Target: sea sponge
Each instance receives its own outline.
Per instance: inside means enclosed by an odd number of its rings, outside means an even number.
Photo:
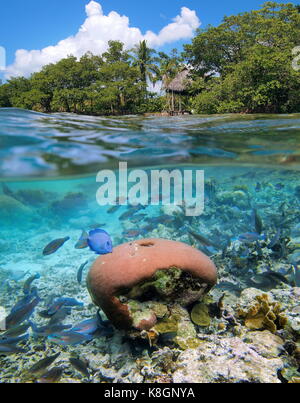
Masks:
[[[263,294],[261,295],[257,295],[254,302],[248,310],[239,309],[238,316],[245,319],[245,326],[251,330],[255,330],[266,329],[273,333],[282,328],[286,325],[287,319],[282,313],[280,304],[275,302],[270,302],[267,294]]]
[[[134,328],[140,330],[149,330],[156,325],[160,315],[154,312],[158,309],[152,304],[158,302],[166,305],[176,303],[182,306],[187,306],[201,299],[217,282],[217,270],[214,264],[206,255],[184,243],[161,239],[144,239],[117,246],[112,253],[98,258],[89,272],[87,283],[90,294],[95,304],[101,307],[108,317],[117,328],[127,330]]]

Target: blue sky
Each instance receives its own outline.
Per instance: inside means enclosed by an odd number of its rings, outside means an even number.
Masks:
[[[54,45],[71,35],[75,35],[87,17],[85,7],[90,0],[53,0],[49,1],[33,0],[16,0],[12,1],[2,0],[1,5],[0,45],[6,48],[8,66],[15,62],[15,52],[19,49],[31,50],[36,49],[40,50],[50,45]],[[195,11],[202,24],[202,28],[209,24],[216,25],[220,23],[224,15],[230,15],[253,9],[258,9],[263,2],[262,0],[251,0],[244,2],[237,0],[220,0],[210,1],[188,0],[153,0],[146,2],[139,0],[96,0],[101,4],[104,16],[113,11],[130,19],[130,27],[139,28],[143,35],[148,29],[157,34],[162,28],[171,23],[173,18],[179,15],[182,7]],[[186,38],[181,40],[165,43],[161,40],[158,48],[167,51],[191,40]],[[23,73],[20,66],[26,59],[19,59],[19,70]],[[297,5],[298,1],[279,1],[283,3],[293,2]],[[195,21],[190,25],[195,27]]]

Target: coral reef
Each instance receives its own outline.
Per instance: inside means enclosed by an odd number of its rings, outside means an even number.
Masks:
[[[217,280],[217,271],[215,266],[209,258],[192,247],[182,243],[160,239],[146,239],[121,245],[114,249],[113,253],[97,259],[90,271],[88,277],[88,288],[94,302],[103,309],[107,316],[117,328],[128,330],[134,328],[140,330],[150,330],[156,323],[158,318],[156,313],[147,302],[154,301],[170,304],[176,303],[184,307],[196,302],[214,286]]]
[[[61,200],[55,201],[51,203],[51,209],[54,214],[58,215],[67,216],[67,217],[71,216],[77,211],[86,207],[87,203],[87,199],[85,195],[82,193],[69,193]]]
[[[19,201],[25,205],[28,205],[34,207],[40,207],[45,203],[54,198],[54,194],[40,190],[28,189],[22,189],[15,193],[14,198]]]
[[[282,314],[282,310],[280,304],[276,302],[271,302],[267,294],[263,294],[261,295],[257,295],[248,310],[240,309],[237,313],[239,317],[244,318],[246,327],[252,330],[266,329],[273,333],[275,333],[278,329],[282,329],[287,324],[287,320],[286,316]]]
[[[252,332],[247,335],[247,340],[241,340],[239,337],[223,338],[216,336],[211,336],[208,341],[203,342],[197,349],[188,350],[180,354],[177,361],[177,368],[173,375],[173,381],[176,383],[261,383],[281,383],[277,376],[277,372],[285,367],[282,359],[277,356],[283,341],[277,337],[268,332],[258,333]],[[265,348],[267,343],[269,349]]]
[[[254,170],[241,176],[234,168],[234,176],[206,181],[206,209],[201,217],[185,217],[181,208],[115,206],[111,209],[99,208],[94,199],[95,192],[80,186],[86,181],[48,181],[45,190],[51,190],[49,198],[42,203],[39,184],[35,181],[31,189],[20,183],[13,186],[12,196],[5,194],[2,200],[7,221],[2,228],[0,267],[0,304],[8,313],[18,301],[23,299],[26,281],[38,273],[41,277],[32,285],[42,300],[30,319],[37,327],[47,326],[48,320],[40,315],[53,298],[65,297],[74,298],[83,303],[82,307],[72,308],[68,315],[62,308],[58,326],[73,326],[100,316],[107,325],[105,313],[93,304],[83,281],[79,284],[76,273],[83,262],[88,262],[86,270],[93,264],[95,257],[88,249],[78,251],[74,248],[82,229],[105,228],[112,236],[115,245],[147,236],[149,240],[142,239],[126,244],[125,250],[116,248],[113,254],[103,256],[94,264],[96,279],[101,291],[110,288],[109,301],[113,298],[113,309],[124,308],[124,316],[110,315],[115,324],[129,317],[124,330],[114,329],[97,333],[94,338],[79,345],[55,345],[51,340],[36,334],[29,327],[27,337],[16,345],[25,352],[0,357],[1,371],[0,382],[38,382],[38,377],[27,375],[31,367],[46,357],[61,353],[48,370],[58,367],[61,371],[59,382],[78,383],[102,383],[247,382],[298,383],[300,376],[300,289],[296,287],[298,271],[291,265],[298,262],[300,246],[299,205],[294,196],[295,184],[299,182],[299,173],[289,173],[290,183],[286,183],[287,176],[272,170],[268,173],[268,183],[261,182],[263,176]],[[199,256],[198,248],[204,251],[209,267],[218,267],[218,283],[213,288],[214,278],[202,280],[181,268],[194,256]],[[45,258],[42,254],[43,248],[50,240],[70,236],[70,240],[54,254]],[[172,239],[184,242],[165,248],[163,257],[153,244],[158,239]],[[78,357],[87,363],[88,377],[69,364],[71,357]],[[251,218],[254,206],[263,223],[262,234],[257,234]],[[187,249],[183,260],[177,260],[178,245]],[[90,293],[97,304],[103,307],[100,295],[96,291]],[[285,188],[279,192],[269,182],[285,184]],[[197,241],[189,236],[190,231],[201,235],[202,241]],[[154,269],[145,278],[141,275],[148,266]],[[11,220],[9,208],[15,218]],[[21,225],[27,225],[25,232]]]
[[[12,225],[18,222],[21,227],[25,222],[26,218],[29,218],[33,213],[31,209],[12,197],[4,195],[0,195],[0,202],[1,220],[2,224]]]

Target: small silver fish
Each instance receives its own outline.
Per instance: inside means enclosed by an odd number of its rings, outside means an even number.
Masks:
[[[59,357],[60,353],[57,353],[57,354],[53,356],[47,357],[41,360],[32,366],[28,371],[33,374],[37,374],[44,370],[52,364],[53,364],[55,360]]]
[[[1,344],[0,347],[0,356],[3,355],[7,355],[19,353],[24,353],[25,351],[25,350],[13,345],[9,345]]]
[[[82,374],[86,377],[89,378],[90,376],[88,369],[88,363],[78,358],[70,358],[69,360],[73,367]]]
[[[86,261],[86,262],[82,264],[78,270],[77,275],[77,280],[80,285],[82,281],[82,276],[84,268],[85,268],[88,263],[88,261]]]

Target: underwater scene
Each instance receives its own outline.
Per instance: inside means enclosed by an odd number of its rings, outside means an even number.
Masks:
[[[106,118],[61,114],[47,115],[15,109],[0,109],[0,383],[300,383],[300,115],[229,115],[219,116],[141,117],[133,116]],[[160,202],[128,205],[117,202],[107,206],[99,206],[96,196],[100,186],[95,177],[100,170],[118,171],[119,162],[128,162],[128,170],[139,169],[150,175],[152,170],[204,170],[204,212],[198,216],[188,216],[184,207],[192,202],[186,199],[181,206],[164,203],[163,190],[157,196]]]

